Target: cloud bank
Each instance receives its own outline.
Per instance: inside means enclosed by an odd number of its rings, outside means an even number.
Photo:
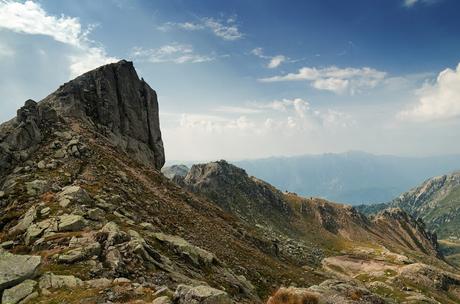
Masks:
[[[349,93],[353,94],[361,91],[362,89],[374,87],[385,79],[386,73],[369,67],[359,68],[340,68],[333,66],[325,68],[319,68],[304,67],[300,69],[295,73],[291,73],[282,75],[259,79],[259,81],[264,82],[304,81],[310,82],[311,86],[319,90],[324,90],[331,91],[338,94],[345,93]]]
[[[427,83],[417,92],[418,96],[418,102],[410,108],[398,113],[398,117],[403,120],[418,121],[426,121],[441,120],[453,118],[460,116],[460,62],[455,70],[448,68],[440,72],[435,82],[431,84]]]

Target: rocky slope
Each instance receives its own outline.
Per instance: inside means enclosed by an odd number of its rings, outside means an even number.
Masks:
[[[450,174],[431,178],[426,181],[419,186],[414,188],[409,191],[402,194],[397,198],[386,204],[373,205],[359,207],[364,211],[370,214],[388,207],[398,207],[403,209],[414,216],[422,219],[426,224],[429,229],[434,231],[442,238],[460,238],[460,204],[460,172],[455,172]]]
[[[302,198],[293,193],[284,193],[257,178],[248,176],[244,170],[222,161],[192,166],[187,175],[177,182],[185,188],[209,199],[225,210],[230,212],[249,225],[255,226],[258,232],[266,238],[272,240],[275,253],[284,260],[302,264],[305,269],[317,269],[340,281],[325,281],[317,287],[311,287],[319,300],[330,301],[334,298],[340,303],[346,303],[347,294],[355,292],[362,293],[369,303],[391,302],[389,295],[395,300],[410,303],[412,298],[420,299],[426,296],[413,291],[404,290],[406,284],[413,284],[399,278],[406,269],[404,265],[412,265],[418,261],[433,263],[441,268],[433,267],[433,274],[445,267],[453,281],[457,280],[454,270],[438,259],[442,257],[439,251],[436,236],[426,231],[423,223],[413,218],[402,210],[397,208],[384,210],[370,220],[358,212],[353,207],[336,204],[318,198]],[[372,264],[375,269],[368,268],[356,269],[357,265]],[[387,267],[396,269],[392,275],[384,274]],[[348,260],[356,261],[351,267],[352,271],[347,270]],[[443,291],[438,290],[438,299],[442,299]],[[382,300],[376,296],[383,294],[388,297]],[[385,288],[374,282],[386,282]],[[432,267],[423,263],[423,267]]]
[[[159,172],[164,162],[156,94],[135,72],[131,62],[121,61],[89,72],[67,83],[38,103],[29,100],[14,119],[0,126],[0,296],[4,303],[264,303],[279,286],[299,286],[314,292],[314,299],[322,303],[392,303],[396,301],[411,303],[413,297],[435,299],[443,303],[458,303],[459,285],[454,269],[439,259],[434,239],[402,212],[382,213],[380,221],[371,221],[352,208],[317,199],[305,199],[291,193],[282,193],[263,181],[249,177],[240,169],[223,162],[193,167],[185,177],[177,179],[179,185],[170,181]],[[367,261],[374,267],[372,280],[363,277],[370,267],[360,268],[348,260]],[[439,284],[427,287],[416,280],[439,280]],[[376,281],[384,281],[392,292],[370,284]],[[393,237],[386,234],[387,225],[394,228]],[[387,267],[396,271],[385,277]],[[394,235],[400,235],[404,241],[396,241]]]

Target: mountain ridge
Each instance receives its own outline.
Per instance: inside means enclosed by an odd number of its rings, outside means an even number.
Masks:
[[[248,176],[244,170],[224,162],[205,164],[192,168],[187,176],[172,182],[160,173],[164,158],[158,117],[156,96],[136,74],[131,62],[121,61],[89,72],[66,84],[40,102],[27,101],[14,120],[0,126],[1,165],[0,192],[0,290],[3,303],[82,303],[193,303],[264,303],[282,286],[299,286],[319,303],[413,303],[412,299],[436,299],[445,303],[456,303],[460,289],[460,280],[455,269],[444,261],[437,251],[435,240],[402,211],[382,214],[379,222],[374,222],[351,207],[313,198],[304,198],[292,193],[284,193],[262,180]],[[394,235],[390,235],[381,223],[393,227]],[[396,242],[394,234],[405,241]],[[434,279],[442,283],[433,286]]]

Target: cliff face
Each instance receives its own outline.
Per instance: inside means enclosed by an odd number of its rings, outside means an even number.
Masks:
[[[164,165],[165,158],[159,123],[159,116],[157,96],[155,92],[147,83],[139,79],[132,63],[123,60],[117,63],[106,65],[86,73],[63,85],[56,91],[38,103],[28,100],[22,108],[18,110],[17,117],[1,126],[0,149],[0,168],[6,170],[19,161],[27,159],[29,155],[43,138],[46,124],[64,124],[72,119],[79,119],[89,123],[93,130],[103,136],[108,137],[111,143],[125,151],[138,161],[159,169]]]

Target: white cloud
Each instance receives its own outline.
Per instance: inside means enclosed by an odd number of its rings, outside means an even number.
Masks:
[[[406,7],[412,7],[418,3],[428,4],[432,4],[439,1],[440,0],[403,0],[403,5]]]
[[[205,55],[196,54],[194,51],[192,45],[176,44],[165,45],[159,48],[153,49],[145,49],[138,47],[134,48],[131,55],[135,58],[148,61],[154,63],[159,63],[170,62],[178,64],[187,63],[199,63],[211,61],[215,59],[214,57]]]
[[[254,49],[250,52],[254,55],[260,58],[269,60],[266,66],[266,67],[271,69],[276,68],[282,64],[283,62],[290,61],[286,56],[282,55],[270,56],[264,55],[263,49],[259,47]]]
[[[340,68],[333,66],[330,67],[317,69],[317,68],[304,67],[299,69],[297,73],[291,73],[284,75],[259,79],[259,81],[264,82],[300,81],[309,81],[313,87],[320,90],[326,90],[338,93],[348,92],[353,94],[365,88],[372,88],[385,79],[386,73],[369,67],[359,68]]]
[[[225,20],[216,19],[211,17],[203,17],[199,18],[197,22],[185,22],[181,23],[173,22],[168,22],[156,28],[162,31],[168,31],[175,28],[177,29],[190,31],[207,30],[214,34],[216,36],[225,40],[231,41],[241,39],[244,35],[240,31],[235,18],[229,18]]]
[[[70,64],[70,78],[104,64],[111,62],[118,61],[117,58],[107,56],[105,50],[101,47],[91,45],[94,43],[87,38],[93,26],[90,26],[84,31],[78,18],[61,15],[60,17],[49,15],[38,3],[31,1],[27,1],[23,3],[10,1],[0,1],[0,28],[23,34],[48,36],[57,41],[73,47],[75,52],[69,56]]]
[[[459,117],[460,115],[460,63],[455,70],[448,68],[440,72],[435,82],[431,84],[427,83],[417,92],[418,96],[418,102],[413,107],[398,113],[398,117],[403,120],[424,121],[438,120]]]

